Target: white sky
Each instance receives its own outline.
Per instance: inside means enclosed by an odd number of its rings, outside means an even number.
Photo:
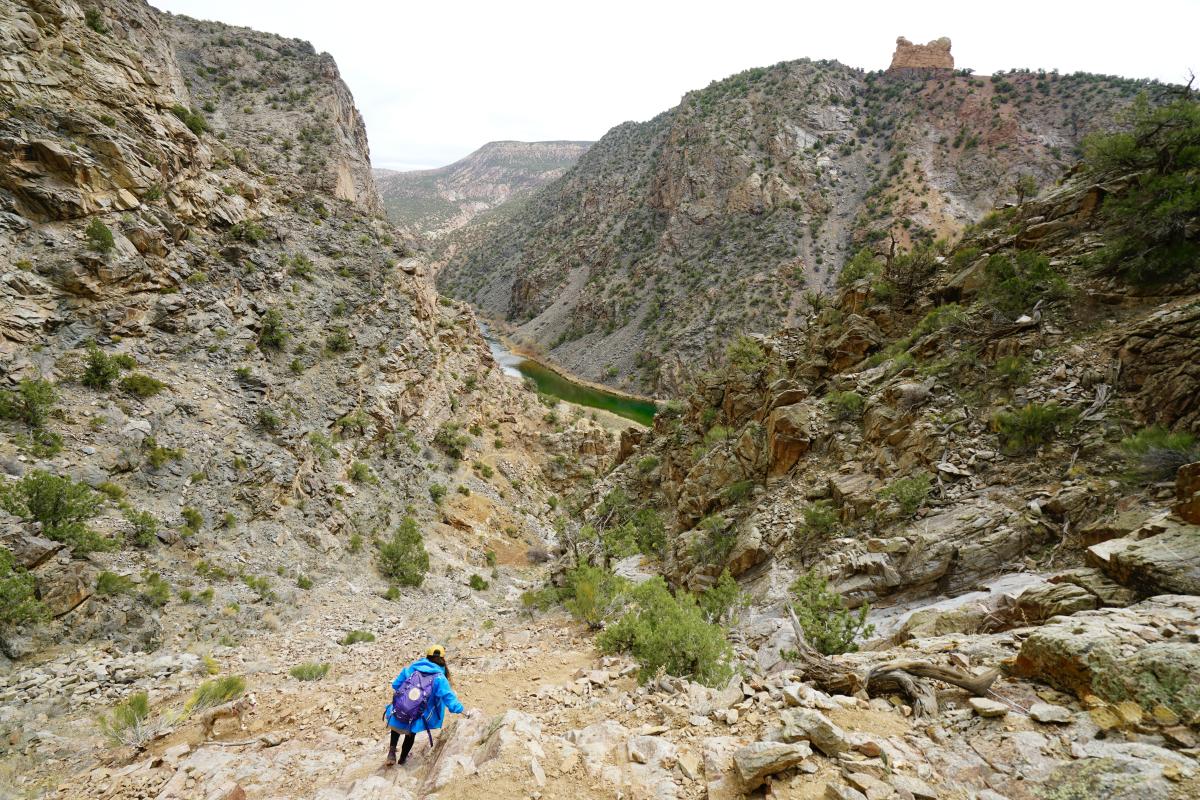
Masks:
[[[1005,0],[1001,2],[880,2],[876,0],[817,0],[710,2],[706,0],[604,0],[588,2],[525,0],[432,0],[400,2],[305,0],[150,0],[161,9],[304,39],[333,55],[366,121],[374,165],[404,169],[446,165],[491,140],[597,139],[622,120],[644,120],[675,105],[685,92],[744,69],[804,57],[833,59],[868,70],[887,67],[898,34],[920,43],[944,35],[952,37],[956,65],[984,74],[1013,67],[1080,70],[1184,83],[1190,68],[1200,71],[1197,42],[1200,25],[1200,0],[1069,0]]]

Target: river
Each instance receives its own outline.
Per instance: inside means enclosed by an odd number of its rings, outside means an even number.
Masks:
[[[489,328],[484,322],[480,321],[479,326],[495,360],[506,375],[521,379],[530,378],[540,392],[577,405],[606,410],[645,426],[651,425],[657,408],[654,401],[615,393],[575,381],[537,361],[514,353]]]

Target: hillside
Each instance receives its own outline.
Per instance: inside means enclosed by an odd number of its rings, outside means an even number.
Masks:
[[[620,124],[594,145],[566,175],[539,191],[507,217],[466,235],[438,275],[440,288],[515,326],[515,336],[580,376],[643,392],[669,394],[679,390],[683,365],[711,360],[738,331],[766,333],[803,315],[809,292],[829,293],[843,263],[864,246],[884,248],[893,233],[901,246],[953,235],[998,204],[1017,200],[1017,178],[1027,176],[1035,187],[1051,186],[1075,157],[1082,137],[1108,125],[1146,84],[1119,78],[1020,71],[982,78],[943,69],[868,73],[836,63],[800,60],[744,72],[685,95],[678,106],[647,122]]]
[[[387,214],[392,221],[432,239],[437,239],[468,224],[479,215],[511,200],[517,199],[561,176],[592,143],[586,142],[552,141],[541,142],[498,141],[488,143],[464,158],[449,165],[435,169],[413,171],[373,170]]]

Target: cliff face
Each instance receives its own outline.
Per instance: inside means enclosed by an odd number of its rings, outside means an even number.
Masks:
[[[535,193],[520,209],[463,239],[438,276],[440,288],[510,321],[525,340],[577,374],[639,391],[675,391],[683,364],[703,363],[739,330],[766,332],[795,318],[805,306],[805,291],[829,291],[842,265],[856,250],[894,235],[901,245],[951,235],[998,204],[1018,198],[1013,187],[1021,174],[1045,187],[1063,171],[1086,132],[1103,127],[1142,87],[1137,82],[1098,76],[1021,72],[991,77],[868,74],[834,62],[795,61],[748,71],[686,95],[679,106],[645,123],[626,123],[607,133],[565,176]]]
[[[437,169],[401,172],[381,169],[374,172],[389,217],[394,221],[432,239],[438,239],[469,224],[480,215],[512,200],[518,199],[559,177],[591,146],[590,142],[553,141],[541,142],[498,141],[489,143],[457,162]]]
[[[954,67],[954,59],[951,53],[951,40],[947,37],[942,37],[924,45],[914,44],[901,35],[896,41],[896,48],[888,71],[892,73],[911,71],[952,71]]]

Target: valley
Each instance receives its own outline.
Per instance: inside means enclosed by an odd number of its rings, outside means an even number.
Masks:
[[[648,800],[1184,800],[1200,793],[1200,106],[1190,87],[1120,77],[1021,70],[975,76],[947,39],[898,43],[889,70],[799,58],[717,80],[649,121],[620,123],[597,141],[492,142],[446,168],[398,173],[373,168],[367,126],[333,57],[302,40],[157,10],[142,0],[0,0],[0,797],[128,800],[547,800],[579,797]],[[393,678],[437,644],[444,650],[448,681],[464,706],[400,765],[385,761]]]

